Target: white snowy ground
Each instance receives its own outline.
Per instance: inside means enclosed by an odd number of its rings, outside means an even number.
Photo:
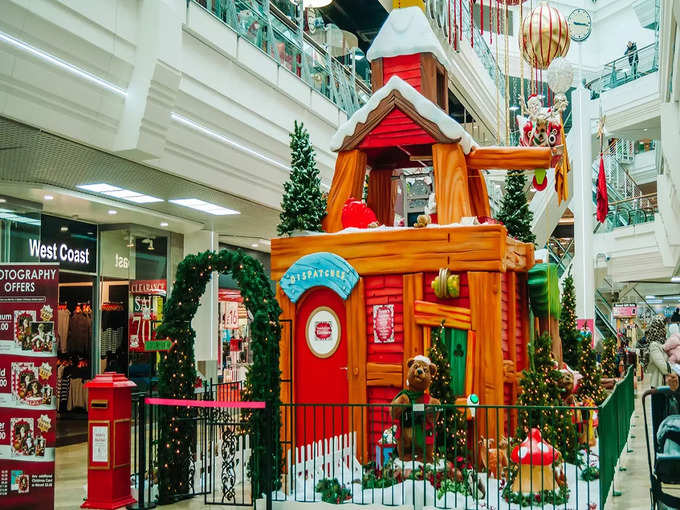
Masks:
[[[456,493],[448,493],[437,499],[435,489],[429,482],[420,480],[409,480],[384,489],[362,489],[360,483],[345,484],[352,492],[352,498],[344,503],[346,505],[354,503],[360,505],[406,505],[411,508],[427,510],[437,508],[461,510],[508,510],[533,509],[556,510],[591,510],[599,509],[599,480],[587,482],[580,479],[580,469],[571,464],[566,464],[567,483],[570,490],[570,497],[567,503],[556,506],[538,503],[531,506],[521,507],[517,504],[510,504],[503,500],[502,493],[497,480],[482,478],[486,491],[486,496],[478,501]],[[274,500],[282,502],[321,502],[321,494],[314,491],[315,480],[309,480],[297,487],[295,493],[286,495],[279,491],[274,494]]]

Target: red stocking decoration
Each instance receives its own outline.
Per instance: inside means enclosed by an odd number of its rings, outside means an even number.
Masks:
[[[608,212],[608,200],[603,157],[601,153],[600,159],[597,188],[597,219],[600,223],[604,223]]]

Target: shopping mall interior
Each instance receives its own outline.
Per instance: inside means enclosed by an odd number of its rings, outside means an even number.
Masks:
[[[337,504],[359,508],[456,509],[680,509],[680,0],[0,0],[0,507],[9,509],[146,508],[314,508]]]

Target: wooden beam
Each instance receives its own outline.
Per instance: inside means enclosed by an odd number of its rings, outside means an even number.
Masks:
[[[402,387],[402,366],[399,364],[386,364],[370,362],[366,365],[367,371],[367,386],[381,386]]]
[[[425,354],[424,350],[423,339],[420,326],[415,322],[415,304],[419,300],[423,298],[423,273],[421,273],[403,275],[403,305],[404,327],[403,367],[407,366],[407,360],[419,354]],[[406,387],[406,381],[407,371],[404,369],[402,384]]]
[[[374,59],[371,63],[371,76],[372,92],[374,93],[384,85],[383,80],[383,58]]]
[[[550,168],[551,152],[550,148],[536,147],[481,147],[472,150],[466,157],[468,168],[485,169],[526,170],[531,170],[545,168]]]
[[[346,201],[351,197],[359,200],[362,195],[366,169],[367,154],[359,150],[340,152],[336,160],[333,180],[327,200],[327,213],[322,224],[326,232],[336,232],[342,230],[342,210]]]
[[[418,300],[414,302],[415,318],[417,324],[425,326],[439,326],[443,319],[445,327],[452,327],[458,329],[471,330],[471,319],[470,310],[465,308],[439,304],[439,303]],[[405,308],[407,303],[404,303]]]
[[[470,203],[470,197],[468,185],[468,177],[466,161],[462,149],[459,144],[445,144],[439,143],[432,146],[434,174],[434,185],[437,207],[438,222],[442,224],[459,223],[463,217],[472,216],[472,209]]]
[[[348,399],[350,404],[363,404],[367,403],[367,351],[366,314],[364,284],[364,279],[360,278],[345,303],[347,322],[347,333],[346,338],[352,343],[348,350]],[[362,426],[361,430],[367,430],[368,421],[368,413],[363,412],[363,407],[352,407],[351,410],[353,423]],[[360,440],[360,452],[363,459],[368,459],[368,445],[365,438]]]
[[[472,313],[472,328],[476,334],[476,346],[474,354],[475,370],[473,385],[473,392],[479,396],[481,405],[503,405],[503,384],[504,384],[501,323],[501,273],[475,272],[468,272],[468,279],[470,298],[470,306]],[[504,419],[501,413],[494,409],[484,412],[478,413],[479,433],[488,438],[492,437],[496,438],[496,430],[503,430]]]
[[[418,229],[369,230],[354,233],[283,238],[273,239],[271,249],[271,278],[278,281],[288,268],[304,255],[319,252],[330,252],[338,255],[348,261],[360,275],[389,274],[404,274],[416,272],[435,272],[444,267],[454,272],[467,271],[496,271],[503,272],[508,270],[524,272],[533,266],[533,245],[516,241],[507,237],[506,230],[502,225],[485,224],[465,227],[456,226]]]
[[[291,342],[294,337],[295,304],[290,301],[279,285],[276,286],[276,298],[282,310],[280,317],[281,323],[281,334],[279,342],[279,367],[281,374],[281,379],[290,381],[292,376],[291,371],[292,361],[291,357],[293,351]],[[282,403],[288,403],[292,402],[292,383],[282,383],[280,392]]]

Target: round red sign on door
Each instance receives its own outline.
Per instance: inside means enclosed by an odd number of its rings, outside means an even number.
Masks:
[[[307,322],[306,333],[308,347],[314,355],[320,358],[326,358],[331,356],[337,349],[341,338],[340,323],[338,317],[334,311],[328,307],[323,306],[315,309],[310,315]]]

